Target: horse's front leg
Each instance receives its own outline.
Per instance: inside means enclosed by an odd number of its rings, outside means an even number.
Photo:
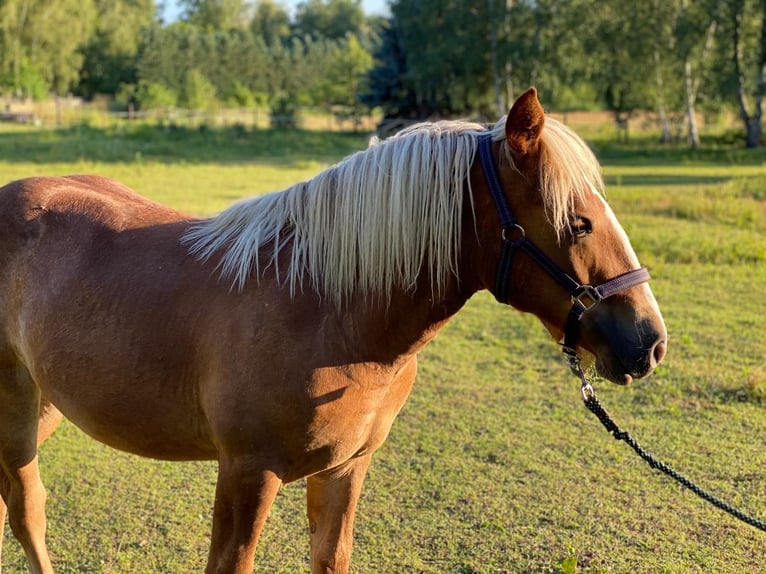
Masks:
[[[265,468],[262,462],[257,458],[248,456],[222,457],[220,461],[213,517],[212,537],[206,574],[252,574],[256,546],[270,509],[283,480],[272,471]]]
[[[4,531],[6,514],[6,506],[2,498],[0,496],[0,572],[2,572],[2,552]],[[1,488],[0,492],[2,492]]]
[[[307,478],[307,506],[311,537],[311,574],[347,574],[349,567],[353,541],[353,527],[357,503],[371,458],[370,454],[349,461],[340,467]]]

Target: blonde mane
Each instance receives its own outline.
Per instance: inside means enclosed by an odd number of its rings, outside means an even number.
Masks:
[[[457,278],[464,189],[473,203],[468,174],[473,162],[479,136],[490,132],[494,141],[504,140],[504,117],[488,132],[477,124],[460,121],[419,124],[353,155],[308,181],[279,192],[243,200],[210,219],[195,223],[183,238],[193,255],[205,261],[221,250],[220,272],[235,287],[241,289],[251,275],[257,276],[273,265],[281,282],[289,284],[291,295],[303,290],[307,279],[312,289],[339,305],[354,292],[370,293],[389,298],[394,288],[412,291],[425,267],[429,270],[433,294],[441,294],[451,276]],[[559,234],[566,228],[575,193],[584,194],[584,188],[600,191],[602,185],[599,164],[582,140],[562,124],[549,118],[543,130],[540,183],[548,217]],[[285,245],[291,245],[288,267],[281,276],[277,259]]]

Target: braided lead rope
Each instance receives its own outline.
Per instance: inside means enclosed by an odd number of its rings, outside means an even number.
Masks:
[[[656,458],[641,447],[639,443],[626,431],[622,431],[601,404],[592,388],[585,378],[583,373],[582,378],[583,382],[582,393],[585,405],[599,420],[609,433],[613,435],[615,439],[624,441],[645,461],[654,469],[658,470],[669,476],[708,502],[746,523],[766,533],[766,521],[758,519],[743,512],[706,491],[687,478]]]

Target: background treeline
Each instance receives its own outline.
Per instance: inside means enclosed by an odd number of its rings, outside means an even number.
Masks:
[[[760,145],[766,62],[766,2],[753,0],[489,0],[390,0],[390,17],[364,15],[360,0],[306,0],[293,11],[274,0],[181,0],[181,19],[163,23],[161,6],[153,0],[0,0],[0,92],[19,98],[41,98],[72,93],[88,99],[98,94],[112,95],[119,106],[141,109],[169,106],[209,109],[219,106],[266,106],[274,113],[289,116],[300,106],[315,106],[359,115],[378,107],[388,119],[478,114],[495,119],[522,89],[536,84],[549,110],[607,109],[623,127],[637,110],[656,111],[665,140],[685,138],[692,146],[699,145],[697,117],[735,111],[748,146]]]

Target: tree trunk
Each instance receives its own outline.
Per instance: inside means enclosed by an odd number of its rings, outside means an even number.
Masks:
[[[696,113],[695,106],[700,80],[699,76],[694,76],[689,53],[685,55],[684,72],[684,86],[686,103],[685,107],[687,134],[688,134],[687,141],[692,148],[697,148],[700,144],[699,135],[696,120]],[[718,13],[717,11],[712,14],[710,23],[707,29],[703,46],[699,59],[697,69],[704,70],[707,56],[712,50],[714,37],[717,29],[718,21]]]
[[[754,108],[751,116],[748,107],[745,79],[743,51],[742,26],[744,7],[744,2],[738,2],[734,12],[734,61],[737,79],[737,96],[740,118],[743,122],[745,128],[746,142],[746,147],[751,148],[760,146],[762,142],[762,104],[766,73],[766,0],[762,0],[760,51],[758,57],[759,67]]]
[[[657,108],[661,130],[662,130],[661,143],[666,144],[671,143],[672,139],[672,133],[669,119],[666,110],[665,84],[663,70],[662,48],[661,44],[664,37],[663,30],[663,21],[657,17],[654,23],[656,28],[652,44],[655,69],[655,81],[657,97]],[[656,0],[652,3],[654,12],[658,10],[659,1]]]
[[[672,136],[670,124],[665,108],[665,99],[664,80],[662,75],[660,49],[655,38],[654,53],[654,57],[656,73],[656,83],[658,102],[658,111],[659,119],[662,131],[661,143],[666,144],[672,142]]]
[[[685,103],[686,123],[688,131],[688,136],[687,140],[690,147],[696,150],[700,145],[700,141],[696,117],[695,103],[696,99],[696,95],[693,83],[692,67],[688,56],[684,63],[684,89]]]
[[[752,148],[759,147],[762,142],[762,126],[760,118],[756,119],[754,116],[746,123],[746,148]]]
[[[759,64],[755,103],[754,120],[755,125],[752,129],[752,139],[756,142],[752,147],[758,146],[762,145],[762,113],[764,92],[766,91],[766,0],[761,0],[761,29],[759,51]],[[750,134],[748,134],[748,144],[750,140]]]

